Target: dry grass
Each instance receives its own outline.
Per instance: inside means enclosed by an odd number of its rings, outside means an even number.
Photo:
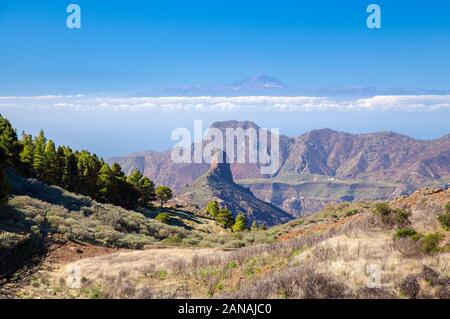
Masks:
[[[321,213],[261,232],[238,234],[220,234],[212,241],[212,245],[218,245],[222,239],[245,243],[245,247],[224,250],[215,248],[188,248],[152,249],[132,252],[122,252],[81,260],[56,270],[50,274],[47,287],[53,287],[56,297],[107,298],[193,298],[197,297],[268,298],[444,298],[449,296],[450,274],[450,253],[447,249],[449,234],[445,233],[440,249],[428,253],[410,254],[408,250],[414,251],[414,247],[407,247],[406,243],[394,241],[396,228],[386,227],[371,211],[372,207],[369,203],[339,204],[335,210],[330,206]],[[412,211],[410,227],[431,231],[443,231],[439,225],[429,222],[431,217],[436,218],[441,206],[425,203],[434,200],[434,193],[423,201],[418,198],[412,204],[402,199],[394,203]],[[65,279],[72,268],[79,267],[83,286],[79,289],[69,289]],[[205,242],[211,238],[204,237]]]

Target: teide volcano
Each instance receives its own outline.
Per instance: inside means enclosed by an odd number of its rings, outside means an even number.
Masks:
[[[230,166],[226,159],[226,154],[222,151],[218,151],[212,159],[210,169],[193,182],[192,185],[181,191],[178,200],[184,201],[188,201],[200,207],[206,207],[208,202],[213,200],[217,200],[221,206],[230,209],[235,217],[239,213],[245,214],[250,223],[254,220],[269,226],[282,223],[292,219],[291,215],[277,207],[273,205],[256,198],[250,190],[237,184],[233,181],[233,177]]]

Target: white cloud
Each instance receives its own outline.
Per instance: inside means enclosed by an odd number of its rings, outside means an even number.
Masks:
[[[0,97],[0,108],[12,108],[53,109],[92,110],[130,111],[155,111],[178,112],[186,111],[203,112],[228,112],[233,111],[284,112],[315,111],[337,110],[348,111],[366,110],[371,111],[389,111],[393,110],[406,111],[430,111],[446,109],[450,109],[450,95],[415,95],[377,96],[361,99],[339,99],[323,97],[296,96],[294,97],[284,96],[277,97],[267,96],[217,97],[146,97],[138,98],[134,97],[124,98],[97,96],[71,95],[49,95],[45,96],[21,97],[8,96]]]

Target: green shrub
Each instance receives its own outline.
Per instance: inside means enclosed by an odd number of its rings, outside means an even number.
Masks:
[[[183,228],[166,225],[139,213],[108,204],[100,204],[88,198],[61,190],[54,192],[56,188],[52,188],[37,182],[27,182],[17,179],[21,183],[30,188],[22,192],[44,195],[47,200],[58,204],[54,204],[26,196],[16,196],[11,198],[9,205],[5,209],[4,215],[13,221],[15,227],[23,224],[24,228],[29,229],[34,225],[42,225],[46,215],[46,227],[52,234],[61,234],[63,239],[94,243],[111,247],[118,247],[138,249],[144,245],[153,244],[158,240],[162,240],[174,234],[180,234],[181,238],[187,237],[191,232]],[[19,216],[25,217],[19,220]]]
[[[104,294],[102,290],[98,287],[92,287],[87,291],[88,297],[88,298],[93,299],[102,299],[104,296]]]
[[[191,237],[183,239],[183,244],[187,245],[188,246],[196,246],[200,244],[201,238],[198,238]]]
[[[225,247],[228,248],[240,248],[245,246],[245,242],[242,241],[242,240],[232,239],[234,240],[229,240],[225,242]]]
[[[443,228],[447,231],[449,231],[450,229],[450,202],[446,204],[443,214],[442,214],[438,216],[438,220]]]
[[[372,211],[376,214],[383,217],[384,216],[386,217],[390,215],[391,213],[391,209],[388,203],[377,203]]]
[[[403,209],[396,209],[393,211],[394,215],[395,221],[397,225],[404,226],[409,224],[409,219],[411,216],[412,215],[410,211]]]
[[[350,209],[345,211],[345,216],[348,217],[358,214],[359,211],[356,209]]]
[[[430,234],[425,234],[421,239],[421,244],[420,246],[422,251],[426,253],[431,253],[436,252],[440,250],[439,245],[440,243],[443,239],[443,235],[439,233],[428,233]]]
[[[400,208],[396,209],[392,209],[388,203],[378,203],[374,206],[373,213],[378,216],[385,225],[397,225],[401,227],[404,227],[410,224],[409,217],[411,216],[411,212],[405,209]]]
[[[394,236],[395,238],[399,238],[412,237],[418,234],[417,233],[414,229],[408,227],[404,227],[397,230]]]
[[[160,280],[165,280],[167,276],[167,271],[165,270],[159,270],[157,273],[157,278]]]
[[[170,235],[166,238],[163,241],[163,243],[171,245],[180,244],[182,242],[183,238],[180,234],[174,234]]]
[[[147,237],[142,235],[134,234],[128,234],[118,239],[118,243],[121,247],[125,247],[133,249],[143,249],[145,245],[150,244],[153,242]]]
[[[165,224],[169,224],[169,223],[171,219],[170,215],[166,213],[160,213],[154,218],[158,221]]]

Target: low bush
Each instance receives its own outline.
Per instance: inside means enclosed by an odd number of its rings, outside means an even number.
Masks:
[[[439,245],[443,238],[443,235],[439,233],[428,233],[430,234],[425,234],[421,239],[421,246],[420,246],[422,251],[429,254],[430,253],[438,252],[440,250]]]
[[[158,221],[165,224],[169,224],[169,223],[171,219],[170,215],[166,213],[160,213],[154,218]]]
[[[405,227],[410,224],[409,218],[411,217],[411,211],[401,208],[392,209],[388,203],[377,203],[373,209],[373,213],[380,218],[380,219],[385,226],[392,227],[394,226]]]
[[[450,202],[446,204],[444,212],[438,216],[438,220],[442,227],[447,231],[449,231],[450,229]]]
[[[162,223],[157,220],[146,217],[142,214],[111,205],[100,204],[93,201],[84,200],[80,202],[78,207],[71,207],[75,210],[66,209],[67,204],[55,205],[26,196],[15,196],[10,201],[6,216],[17,219],[20,215],[23,220],[14,220],[14,225],[22,224],[25,228],[29,229],[34,225],[41,225],[45,224],[45,228],[52,233],[62,235],[60,239],[94,243],[111,247],[119,247],[135,249],[140,249],[144,246],[153,244],[157,241],[167,239],[172,244],[179,243],[192,233],[184,228],[172,226]],[[78,199],[70,193],[66,193],[66,201],[71,202]],[[202,238],[192,237],[194,241],[199,242]],[[175,241],[172,236],[179,236]],[[166,220],[165,216],[162,220]]]
[[[388,217],[389,217],[391,213],[391,209],[388,203],[377,203],[374,208],[373,211],[376,215],[380,216],[383,221],[388,221]]]
[[[393,210],[393,213],[396,224],[402,227],[403,227],[410,224],[409,218],[410,218],[412,214],[411,211],[404,209],[398,208],[400,209],[397,209]]]
[[[412,237],[415,235],[417,235],[417,232],[413,229],[408,227],[404,227],[397,230],[394,236],[395,238],[399,238]]]

